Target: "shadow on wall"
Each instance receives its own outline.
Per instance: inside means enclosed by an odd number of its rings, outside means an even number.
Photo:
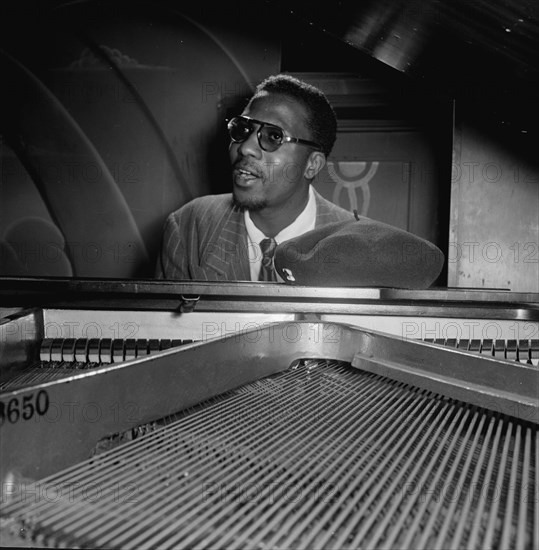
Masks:
[[[0,275],[19,275],[136,278],[153,276],[165,216],[192,198],[214,192],[227,192],[230,179],[224,130],[227,106],[249,93],[253,84],[279,68],[279,44],[275,44],[269,54],[265,44],[263,61],[256,59],[257,43],[253,38],[252,48],[243,48],[230,29],[196,21],[186,15],[148,3],[126,5],[118,18],[120,3],[89,2],[49,10],[48,19],[29,29],[28,17],[13,18],[13,30],[3,41],[0,70],[9,84],[2,89],[0,116],[2,179],[0,187]],[[19,26],[25,25],[24,39]]]
[[[52,276],[72,276],[72,266],[66,251],[66,244],[62,234],[55,224],[40,218],[20,218],[4,231],[4,238],[0,243],[0,257],[3,270],[10,274],[19,276],[42,275],[42,267],[45,263],[47,269],[46,274]],[[30,243],[33,248],[28,248]]]

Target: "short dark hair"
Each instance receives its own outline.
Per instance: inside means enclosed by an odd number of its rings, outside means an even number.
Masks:
[[[299,101],[306,108],[308,115],[307,126],[311,134],[310,139],[320,145],[326,157],[330,154],[336,139],[337,119],[334,111],[324,93],[316,87],[290,75],[284,74],[276,74],[268,77],[257,85],[253,98],[264,92],[282,94]]]

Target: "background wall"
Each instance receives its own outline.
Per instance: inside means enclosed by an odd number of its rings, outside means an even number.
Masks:
[[[416,97],[407,97],[406,101],[399,100],[389,83],[372,75],[359,77],[348,74],[328,73],[294,72],[296,76],[317,86],[325,92],[338,114],[337,140],[327,164],[314,182],[314,186],[323,196],[349,210],[357,210],[359,214],[399,227],[437,243],[443,248],[446,236],[440,228],[448,225],[447,215],[439,203],[448,199],[448,189],[442,167],[448,162],[451,143],[451,103],[429,105],[425,100],[418,106]]]
[[[165,216],[192,198],[209,193],[228,191],[229,177],[225,117],[230,108],[244,103],[258,81],[279,70],[280,44],[277,37],[267,37],[262,29],[235,27],[233,22],[222,23],[216,13],[194,18],[163,3],[85,2],[43,11],[30,2],[34,9],[11,12],[11,32],[4,34],[1,68],[7,86],[3,87],[1,101],[2,138],[0,142],[0,236],[0,274],[96,277],[152,277]]]
[[[230,191],[226,117],[241,111],[256,84],[266,76],[283,70],[323,88],[336,110],[339,122],[337,143],[326,167],[314,185],[328,199],[373,218],[407,229],[436,243],[446,253],[447,263],[436,285],[538,291],[538,170],[535,143],[537,122],[530,119],[522,144],[509,135],[494,131],[488,120],[475,121],[475,114],[488,104],[487,112],[501,113],[499,82],[485,82],[484,75],[439,69],[444,80],[413,79],[333,36],[276,8],[277,2],[246,3],[240,0],[208,10],[203,5],[177,7],[175,1],[87,1],[72,3],[26,0],[2,4],[0,19],[0,73],[4,79],[0,92],[0,275],[141,278],[153,276],[165,216],[196,196]],[[438,62],[419,54],[417,67],[440,67]],[[517,99],[518,116],[527,121],[526,101]],[[468,86],[470,102],[452,96]],[[332,24],[347,25],[335,10]],[[446,59],[454,65],[470,51]],[[477,49],[473,59],[480,59],[484,50]]]
[[[452,171],[451,224],[450,243],[447,257],[449,286],[484,288],[498,288],[515,291],[530,292],[539,292],[539,172],[535,163],[523,155],[524,149],[515,142],[508,147],[474,125],[458,112]]]

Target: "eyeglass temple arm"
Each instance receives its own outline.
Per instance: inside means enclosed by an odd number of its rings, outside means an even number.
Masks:
[[[283,142],[287,142],[300,143],[306,145],[311,146],[321,151],[323,150],[320,145],[312,141],[302,139],[289,136],[283,135]],[[260,127],[257,133],[261,131],[263,126],[273,126],[272,124],[262,121],[243,115],[239,115],[225,120],[228,124],[232,119],[237,118],[241,118],[249,120],[249,121],[260,125]]]
[[[316,143],[311,141],[293,137],[285,136],[284,135],[283,140],[283,141],[290,142],[299,143],[315,147],[316,148],[321,150],[321,149],[320,145]]]

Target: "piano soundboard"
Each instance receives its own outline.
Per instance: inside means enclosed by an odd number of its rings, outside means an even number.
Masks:
[[[257,284],[102,283],[91,281],[51,281],[29,288],[28,282],[11,281],[3,300],[1,374],[2,438],[1,452],[2,500],[0,535],[11,544],[91,548],[348,548],[539,548],[538,501],[539,434],[538,295],[466,290],[324,289]]]

